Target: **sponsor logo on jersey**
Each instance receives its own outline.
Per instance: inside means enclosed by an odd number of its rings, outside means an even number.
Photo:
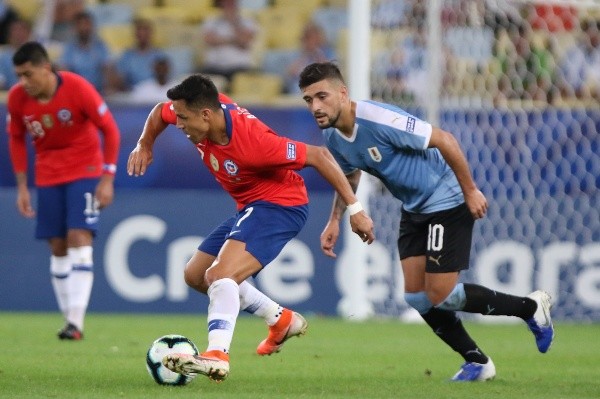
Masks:
[[[416,122],[415,118],[411,117],[408,117],[407,120],[406,131],[410,133],[413,133],[415,128],[415,122]]]
[[[237,165],[231,160],[226,160],[224,163],[225,170],[226,170],[229,175],[234,176],[236,175],[239,169]]]
[[[375,162],[379,162],[382,160],[382,156],[378,148],[376,147],[369,147],[368,150],[370,156]]]
[[[296,158],[296,144],[294,143],[288,142],[287,145],[287,154],[286,158],[291,160],[295,160]]]
[[[41,117],[41,121],[43,126],[46,128],[52,128],[54,124],[52,116],[49,114],[43,114]]]
[[[62,109],[60,109],[57,113],[57,117],[59,121],[63,124],[64,124],[68,123],[71,119],[72,115],[70,111],[68,109],[64,108]]]
[[[210,162],[212,167],[215,172],[219,171],[219,165],[218,161],[214,155],[215,154],[210,154]]]

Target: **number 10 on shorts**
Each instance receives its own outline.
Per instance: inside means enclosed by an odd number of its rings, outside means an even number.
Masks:
[[[429,224],[428,228],[428,232],[427,251],[439,251],[443,248],[443,244],[444,226],[440,224]]]

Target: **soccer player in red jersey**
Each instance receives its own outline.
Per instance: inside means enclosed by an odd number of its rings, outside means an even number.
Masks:
[[[348,206],[352,230],[369,244],[374,240],[373,223],[363,210],[341,170],[326,149],[279,136],[253,115],[219,93],[211,80],[202,75],[192,75],[166,93],[172,104],[159,104],[152,110],[136,147],[129,156],[128,173],[132,175],[143,175],[152,159],[152,148],[156,138],[168,123],[175,123],[196,146],[204,163],[220,184],[236,201],[237,213],[226,220],[209,234],[187,265],[184,280],[194,289],[207,293],[210,301],[208,309],[208,348],[198,356],[179,354],[167,355],[162,361],[169,369],[184,374],[203,374],[216,381],[224,380],[229,375],[229,349],[240,308],[263,317],[271,327],[267,338],[257,348],[258,354],[270,354],[278,351],[287,338],[304,332],[307,324],[300,315],[281,307],[249,284],[246,279],[259,273],[303,227],[308,215],[308,198],[303,179],[295,171],[308,166],[314,167],[335,189]]]
[[[47,240],[51,249],[50,270],[52,283],[59,307],[65,318],[66,326],[58,332],[59,339],[78,340],[83,338],[84,319],[93,283],[93,238],[96,231],[101,209],[113,202],[114,190],[113,184],[120,141],[120,133],[113,117],[102,98],[92,85],[80,76],[69,72],[54,72],[45,47],[36,42],[29,42],[18,48],[13,57],[13,63],[19,82],[9,90],[7,102],[8,118],[9,149],[17,184],[17,209],[26,218],[36,217],[27,183],[27,134],[31,137],[35,153],[35,184],[37,188],[37,213],[36,238]],[[103,148],[97,129],[103,133]]]

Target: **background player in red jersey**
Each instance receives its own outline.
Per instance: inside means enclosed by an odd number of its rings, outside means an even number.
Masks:
[[[157,105],[150,114],[137,145],[129,157],[128,173],[136,176],[143,174],[151,161],[153,142],[166,125],[166,121],[176,124],[196,146],[205,164],[221,185],[236,201],[237,213],[217,227],[200,245],[185,269],[185,280],[191,287],[208,294],[210,302],[208,310],[208,349],[197,357],[180,354],[166,356],[163,361],[170,370],[185,374],[203,374],[216,381],[224,380],[229,374],[229,350],[239,310],[249,308],[274,322],[268,338],[261,343],[256,351],[260,354],[269,354],[277,351],[289,336],[288,332],[304,321],[297,313],[286,311],[250,285],[245,279],[258,273],[277,256],[286,243],[299,233],[306,220],[308,211],[308,198],[303,179],[294,171],[309,166],[314,167],[335,189],[349,207],[352,228],[366,243],[374,241],[373,222],[362,209],[340,168],[325,148],[310,145],[279,136],[248,111],[231,103],[223,103],[227,98],[219,94],[212,81],[201,75],[193,75],[168,91],[167,95],[172,101],[172,108],[163,104]]]
[[[93,283],[93,240],[101,209],[112,202],[114,194],[114,177],[120,142],[119,130],[106,104],[93,86],[83,78],[73,73],[53,71],[48,55],[44,47],[36,42],[27,42],[14,53],[13,62],[19,81],[9,92],[7,101],[8,117],[9,150],[17,183],[17,208],[23,216],[30,218],[35,216],[27,183],[27,154],[26,137],[29,132],[35,151],[35,184],[38,190],[36,238],[48,240],[51,251],[50,270],[52,283],[59,307],[65,317],[66,325],[58,334],[59,339],[79,340],[83,338],[84,319]],[[98,128],[102,131],[104,145],[102,149]]]

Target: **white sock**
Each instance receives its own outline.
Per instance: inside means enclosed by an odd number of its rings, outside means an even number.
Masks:
[[[210,301],[208,309],[208,344],[207,351],[218,350],[228,353],[231,343],[240,306],[239,286],[235,281],[229,278],[224,278],[216,281],[211,284],[207,291]]]
[[[52,255],[50,258],[50,268],[51,280],[54,292],[59,308],[65,319],[67,318],[68,300],[68,281],[71,270],[71,263],[68,256],[56,256]]]
[[[72,271],[69,280],[69,290],[68,322],[74,324],[79,330],[83,331],[84,325],[84,320],[90,297],[93,284],[93,250],[91,246],[81,246],[83,247],[68,248],[68,254],[72,267]]]
[[[247,281],[243,281],[239,286],[240,305],[240,309],[249,313],[263,318],[268,325],[270,326],[275,324],[279,318],[283,309],[280,305],[268,297]]]

